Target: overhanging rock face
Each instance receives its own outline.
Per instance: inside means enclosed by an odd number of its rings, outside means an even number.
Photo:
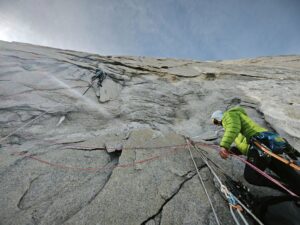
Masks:
[[[300,149],[300,56],[264,57],[256,59],[212,62],[136,57],[107,57],[91,54],[16,43],[0,42],[0,131],[1,138],[0,159],[0,224],[148,224],[216,224],[209,203],[196,175],[189,153],[184,145],[186,136],[210,140],[217,142],[219,138],[216,134],[217,128],[211,125],[210,114],[217,109],[223,110],[234,105],[242,105],[253,119],[265,127],[273,128],[292,143],[296,148]],[[195,152],[196,161],[219,217],[228,224],[234,224],[229,212],[227,204],[216,189],[212,176]],[[233,160],[222,161],[212,149],[205,149],[229,174],[238,179],[242,179],[243,165]],[[96,68],[102,69],[108,75],[100,88],[95,84],[83,97],[82,94],[89,85]],[[270,193],[270,189],[253,188],[261,193]],[[115,148],[124,151],[112,153]],[[169,147],[159,147],[177,145],[176,149]]]

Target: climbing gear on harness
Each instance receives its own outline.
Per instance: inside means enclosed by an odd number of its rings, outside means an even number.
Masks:
[[[97,82],[97,86],[100,87],[102,87],[102,83],[107,76],[107,74],[102,70],[98,68],[98,70],[97,68],[95,74],[91,79],[91,83],[84,93],[83,94],[83,95],[92,87],[95,80],[99,80]]]
[[[233,195],[235,196],[249,208],[252,209],[254,208],[256,198],[251,194],[249,188],[246,187],[242,182],[233,180],[233,179],[226,174],[224,174],[225,178],[225,184]]]
[[[282,157],[272,152],[267,146],[262,143],[261,143],[255,138],[254,137],[252,141],[254,145],[262,151],[269,156],[271,156],[280,161],[288,165],[294,169],[300,171],[300,166],[297,165],[293,160],[289,160]]]

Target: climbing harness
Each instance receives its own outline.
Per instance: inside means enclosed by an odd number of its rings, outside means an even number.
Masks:
[[[97,81],[97,85],[98,87],[102,87],[102,83],[107,76],[107,75],[104,71],[100,69],[96,69],[95,75],[91,78],[91,83],[88,87],[83,94],[83,95],[92,87],[95,80],[99,80]]]
[[[293,160],[289,160],[279,156],[280,155],[278,155],[274,153],[265,145],[254,139],[253,142],[253,144],[261,150],[266,154],[269,156],[270,156],[284,163],[285,164],[289,165],[289,166],[298,171],[300,171],[300,166],[296,165],[294,161]]]
[[[221,193],[223,193],[227,200],[229,205],[230,211],[234,220],[236,224],[240,225],[240,223],[238,219],[237,220],[237,215],[238,215],[245,225],[249,224],[242,213],[243,210],[245,210],[258,224],[263,225],[263,224],[251,211],[248,207],[244,204],[235,196],[234,196],[222,182],[220,178],[216,173],[216,172],[212,167],[208,161],[206,156],[203,153],[196,145],[192,143],[190,139],[186,138],[186,140],[190,154],[194,163],[194,166],[197,167],[194,160],[192,155],[190,146],[193,146],[196,151],[198,151],[200,156],[203,161],[207,166],[219,184]]]

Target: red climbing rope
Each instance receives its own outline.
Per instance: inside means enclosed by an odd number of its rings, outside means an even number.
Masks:
[[[282,184],[278,181],[269,175],[265,172],[261,170],[248,161],[241,157],[237,155],[232,154],[233,156],[237,158],[241,161],[248,165],[257,172],[274,183],[275,184],[283,189],[291,195],[296,197],[300,197],[299,196],[287,188]]]
[[[168,155],[172,153],[174,154],[176,150],[181,149],[186,149],[187,144],[180,145],[170,145],[166,146],[148,147],[134,147],[123,149],[126,150],[131,150],[162,149],[170,149],[169,151],[163,154],[158,155],[131,163],[112,166],[115,168],[126,168],[134,166],[137,164],[141,164],[157,160],[163,156]],[[15,151],[10,155],[16,155],[25,157],[39,162],[47,165],[53,167],[61,169],[73,170],[91,172],[96,172],[104,170],[108,168],[108,164],[104,166],[100,167],[83,168],[74,166],[69,166],[50,162],[39,158],[33,155],[22,152]],[[265,172],[261,170],[243,158],[235,154],[231,154],[236,158],[248,165],[253,169],[269,180],[283,189],[293,196],[300,197],[287,188],[278,181],[270,176]],[[202,142],[194,142],[195,145],[203,146],[214,149],[218,151],[219,147],[218,145],[210,144]],[[99,150],[108,150],[105,148],[93,148]],[[43,115],[42,113],[41,115],[29,122],[31,122],[37,119]],[[7,138],[11,134],[1,139],[1,142]],[[82,147],[73,147],[74,148],[80,148],[84,149],[86,147]],[[73,148],[70,146],[66,146],[66,148]],[[24,127],[23,125],[19,130]],[[113,148],[108,148],[111,149]]]
[[[50,162],[37,157],[31,154],[28,154],[28,152],[21,152],[15,151],[10,154],[16,156],[20,156],[34,160],[46,165],[60,169],[74,170],[79,171],[93,172],[97,172],[110,168],[106,165],[101,167],[93,167],[85,168],[60,164]],[[125,168],[132,167],[138,164],[148,163],[148,162],[152,161],[157,160],[162,157],[173,154],[175,154],[177,150],[185,150],[184,148],[176,147],[177,146],[185,146],[183,145],[175,145],[170,147],[171,149],[164,153],[141,160],[135,161],[132,163],[115,165],[113,168]],[[156,149],[165,148],[168,146],[163,146],[155,148],[155,147],[148,149]],[[139,149],[137,148],[136,148],[134,149]]]

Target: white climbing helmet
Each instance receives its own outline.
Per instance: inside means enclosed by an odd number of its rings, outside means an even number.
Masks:
[[[220,110],[218,110],[214,112],[213,113],[211,117],[212,120],[218,120],[216,121],[221,122],[223,117],[223,112]]]

